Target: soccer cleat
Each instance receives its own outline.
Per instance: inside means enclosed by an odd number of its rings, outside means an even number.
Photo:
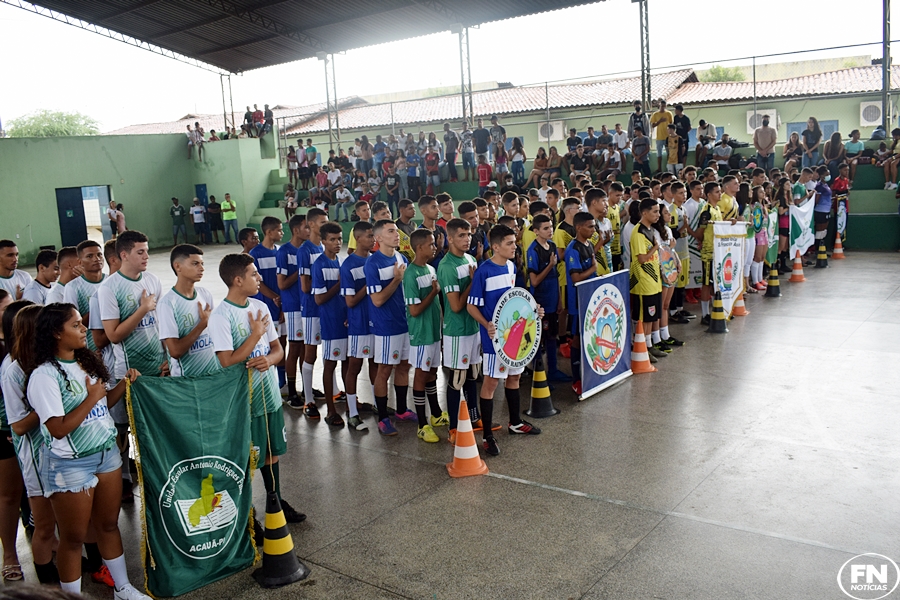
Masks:
[[[151,597],[137,590],[131,583],[124,585],[122,589],[116,589],[114,593],[114,600],[151,600]]]
[[[429,421],[431,428],[449,426],[449,414],[445,411],[443,411],[440,416],[436,417],[432,415]]]
[[[653,364],[658,363],[658,359],[651,353],[648,352],[648,358],[650,363]]]
[[[541,429],[534,426],[526,421],[522,420],[518,425],[509,424],[507,429],[510,434],[537,435],[541,433]]]
[[[450,429],[449,432],[448,442],[452,446],[456,446],[457,429]]]
[[[701,326],[709,326],[711,318],[710,315],[706,315],[701,318],[700,322]]]
[[[358,416],[351,417],[348,422],[348,428],[358,431],[364,431],[369,430],[367,426],[361,418],[357,415]]]
[[[669,354],[672,352],[672,348],[664,341],[662,341],[658,343],[653,346],[667,354]]]
[[[657,345],[653,345],[648,347],[648,352],[650,356],[658,358],[666,357],[667,353],[659,349]]]
[[[317,407],[314,403],[310,403],[305,406],[304,413],[307,418],[312,419],[319,419],[320,415],[319,411]]]
[[[115,587],[114,581],[108,569],[104,564],[97,571],[90,573],[91,580],[97,583],[113,588]]]
[[[582,384],[580,380],[577,380],[572,383],[572,389],[575,394],[580,396],[582,392]]]
[[[668,319],[669,323],[680,324],[687,324],[691,321],[688,318],[683,316],[679,313],[675,313],[674,315],[670,315]]]
[[[676,313],[688,319],[692,319],[697,318],[695,317],[697,316],[690,312],[683,309],[679,311]]]
[[[395,418],[401,421],[410,422],[418,422],[418,418],[416,413],[412,411],[407,409],[404,413],[396,413]]]
[[[391,422],[389,416],[378,422],[378,429],[380,434],[386,436],[394,436],[398,434],[398,432]]]
[[[435,443],[439,441],[439,437],[435,433],[431,425],[426,424],[422,427],[418,429],[417,434],[418,438],[426,442],[431,443]]]
[[[547,373],[547,377],[548,381],[555,382],[567,382],[572,381],[572,377],[563,372],[558,369]]]
[[[663,341],[668,345],[674,347],[681,347],[685,345],[685,342],[677,339],[673,337],[669,337],[668,339]]]
[[[482,447],[486,453],[492,456],[498,456],[500,453],[500,451],[494,436],[489,436],[484,438]]]
[[[306,515],[297,511],[292,507],[282,498],[280,502],[285,519],[289,523],[300,523],[306,520]]]

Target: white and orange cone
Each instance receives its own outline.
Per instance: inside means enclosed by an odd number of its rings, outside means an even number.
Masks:
[[[798,249],[793,263],[793,269],[790,277],[788,281],[791,282],[805,282],[806,280],[803,271],[803,260]]]
[[[458,422],[454,450],[453,462],[446,464],[449,475],[455,478],[486,474],[490,471],[481,457],[477,446],[466,400],[462,398],[460,402]]]
[[[845,259],[846,258],[844,254],[841,237],[841,233],[837,232],[835,241],[831,258],[833,260]]]
[[[652,365],[650,361],[642,321],[638,321],[635,327],[635,331],[633,339],[633,345],[631,357],[631,369],[633,374],[657,372],[657,368]]]

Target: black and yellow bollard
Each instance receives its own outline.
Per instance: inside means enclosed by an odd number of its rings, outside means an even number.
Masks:
[[[828,268],[828,257],[826,247],[823,238],[820,242],[818,247],[817,258],[814,268]]]
[[[774,263],[770,268],[770,274],[767,283],[767,287],[765,297],[774,298],[781,297],[780,283],[778,275],[779,275],[777,266]]]
[[[707,331],[711,333],[726,333],[728,332],[721,293],[716,291],[711,310],[710,317],[710,324]]]
[[[549,384],[547,380],[546,370],[543,365],[543,361],[539,358],[535,362],[532,382],[531,401],[531,406],[526,415],[536,418],[544,418],[557,415],[561,411],[554,407],[550,395]]]
[[[276,492],[268,492],[266,503],[265,536],[263,547],[263,562],[262,567],[254,572],[253,576],[260,585],[265,588],[276,588],[305,579],[310,573],[310,569],[300,561],[294,552],[294,546]]]

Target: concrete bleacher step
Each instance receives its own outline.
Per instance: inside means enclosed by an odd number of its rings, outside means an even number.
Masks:
[[[885,183],[883,167],[877,167],[873,165],[858,165],[853,182],[853,192],[861,190],[883,190]]]
[[[870,213],[885,213],[896,214],[898,209],[898,200],[895,196],[895,191],[879,189],[872,190],[858,189],[854,181],[854,188],[849,192],[850,212],[851,215]]]

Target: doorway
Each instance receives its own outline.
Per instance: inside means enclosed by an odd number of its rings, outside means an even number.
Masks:
[[[62,246],[74,246],[83,241],[90,239],[102,245],[105,240],[111,239],[112,233],[106,214],[106,209],[111,199],[110,186],[86,186],[71,188],[56,188],[56,194]]]

